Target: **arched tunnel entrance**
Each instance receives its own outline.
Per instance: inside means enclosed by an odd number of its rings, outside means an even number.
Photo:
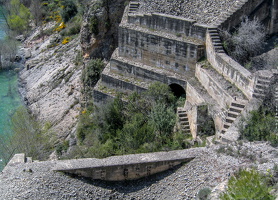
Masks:
[[[173,92],[175,96],[179,98],[180,97],[186,98],[186,94],[185,90],[181,85],[174,83],[172,84],[170,84],[169,87],[170,87],[172,92]]]

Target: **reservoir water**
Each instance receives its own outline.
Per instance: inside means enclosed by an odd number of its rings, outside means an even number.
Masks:
[[[3,139],[7,137],[5,136],[9,136],[12,134],[10,121],[12,115],[19,106],[21,104],[20,97],[18,91],[17,74],[12,70],[7,70],[3,71],[0,71],[0,125],[0,144],[2,148],[0,149],[3,149],[3,143],[6,141]],[[4,39],[5,35],[5,20],[2,14],[2,9],[0,6],[0,46],[1,44],[1,40]],[[4,163],[3,164],[2,158],[3,160],[3,155],[1,155],[1,150],[0,152],[0,171],[2,171]]]

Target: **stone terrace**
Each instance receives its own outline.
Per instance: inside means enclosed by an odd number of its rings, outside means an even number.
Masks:
[[[199,23],[210,24],[216,21],[223,12],[225,12],[239,2],[238,0],[220,0],[222,1],[216,0],[172,0],[139,0],[140,6],[139,11],[145,13],[152,13],[154,12],[167,14],[171,15],[184,17],[190,19],[196,20]]]

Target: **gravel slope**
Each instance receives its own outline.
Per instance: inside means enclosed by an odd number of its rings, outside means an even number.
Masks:
[[[206,149],[204,153],[190,162],[182,166],[172,170],[135,181],[123,182],[107,182],[95,180],[89,180],[78,177],[73,177],[57,172],[53,172],[52,169],[55,165],[56,161],[35,162],[31,163],[19,164],[15,166],[7,167],[5,171],[0,174],[0,199],[131,199],[194,199],[199,190],[205,187],[212,188],[226,180],[235,170],[241,167],[253,165],[257,165],[259,170],[265,171],[272,168],[274,163],[278,163],[278,150],[269,146],[264,143],[256,144],[247,143],[242,146],[231,145],[229,148],[235,153],[239,150],[246,153],[239,156],[237,155],[231,156],[227,155],[228,150],[223,153],[216,153],[217,146]],[[250,160],[247,156],[250,152],[255,156]],[[255,157],[258,161],[253,161]]]

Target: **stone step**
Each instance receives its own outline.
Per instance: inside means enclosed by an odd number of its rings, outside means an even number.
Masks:
[[[258,78],[257,83],[262,84],[268,86],[270,83],[271,82],[266,80],[260,79],[259,80]]]
[[[183,128],[185,129],[180,129],[185,133],[190,133],[191,132],[189,128]]]
[[[222,50],[218,50],[215,52],[221,53],[225,53],[224,49]]]
[[[254,89],[254,93],[259,94],[265,94],[265,90],[263,89]]]
[[[186,130],[186,129],[190,130],[190,126],[188,125],[181,125],[182,130]]]
[[[178,113],[178,116],[181,117],[187,117],[187,113],[185,112],[183,113]]]
[[[229,111],[227,115],[228,117],[235,118],[240,114],[236,112]]]
[[[235,118],[229,117],[227,117],[226,120],[226,122],[232,124],[234,122]]]
[[[237,107],[243,109],[244,109],[245,105],[243,104],[241,104],[233,102],[232,101],[231,106]]]
[[[258,78],[258,79],[262,80],[269,81],[269,77],[267,77],[259,75]]]
[[[252,95],[254,98],[263,99],[265,98],[265,95],[263,94],[253,93],[253,95]]]
[[[223,127],[225,127],[223,128],[227,130],[230,126],[230,124],[226,124],[226,122]],[[226,132],[226,131],[225,130],[225,132]]]
[[[257,83],[255,87],[255,88],[262,89],[267,89],[268,87],[268,85],[262,84]]]
[[[179,117],[179,120],[182,121],[188,121],[188,117],[187,116],[185,117]]]
[[[242,111],[243,110],[236,108],[238,107],[231,107],[230,106],[229,111],[237,113],[241,113]]]
[[[188,118],[187,120],[181,121],[180,122],[181,125],[189,125],[189,123]]]

